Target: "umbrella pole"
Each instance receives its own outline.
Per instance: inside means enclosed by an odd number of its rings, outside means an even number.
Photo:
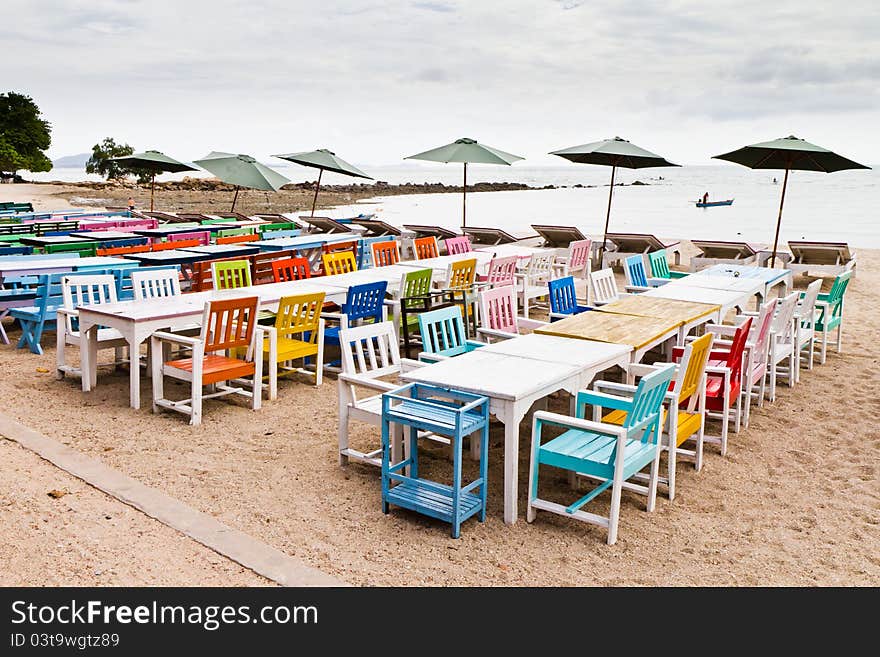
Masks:
[[[777,250],[779,234],[781,225],[781,220],[785,195],[787,185],[787,181],[790,169],[786,168],[784,178],[783,186],[782,190],[776,229],[770,266],[771,268],[775,267],[775,262]]]
[[[466,199],[467,177],[467,161],[463,165],[463,213],[462,228],[466,227]]]
[[[315,193],[313,198],[313,202],[311,210],[311,215],[313,218],[316,207],[317,200],[321,182],[321,178],[323,173],[323,169],[319,169],[319,176],[316,184]]]
[[[151,188],[150,209],[151,213],[154,209],[154,201],[155,179],[155,172],[153,172],[151,182]]]
[[[610,212],[612,200],[612,196],[616,170],[616,165],[612,167],[612,171],[606,215],[606,220],[603,235],[603,239],[600,245],[599,256],[599,264],[600,268],[602,265],[610,218]]]
[[[237,185],[236,187],[232,204],[231,211],[232,212],[234,212],[237,199],[239,192],[239,188]]]

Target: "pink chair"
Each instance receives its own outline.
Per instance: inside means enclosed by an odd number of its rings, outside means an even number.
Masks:
[[[192,231],[194,232],[175,233],[168,236],[169,241],[177,241],[198,239],[200,245],[210,245],[210,231]]]
[[[490,342],[517,337],[523,329],[530,332],[541,326],[545,326],[547,322],[525,318],[517,315],[517,308],[516,291],[513,285],[504,285],[481,291],[479,295],[479,304],[481,325],[477,332],[479,339]]]
[[[519,258],[518,256],[508,256],[510,257],[494,258],[490,261],[487,275],[483,276],[477,276],[479,281],[489,283],[492,287],[497,287],[507,285],[514,285],[514,276]]]
[[[461,236],[453,238],[449,238],[444,241],[447,252],[449,255],[453,255],[471,252],[473,249],[470,240],[468,236]]]
[[[98,222],[84,222],[80,221],[78,225],[78,231],[94,231],[107,230],[119,227],[116,221]]]
[[[129,230],[134,229],[152,229],[158,227],[158,220],[154,219],[139,219],[126,224],[125,228]]]
[[[567,274],[574,274],[579,271],[582,278],[588,278],[590,271],[591,239],[571,241],[565,264],[567,269]]]

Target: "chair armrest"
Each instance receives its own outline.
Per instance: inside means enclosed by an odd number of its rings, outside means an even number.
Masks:
[[[385,392],[395,390],[401,386],[377,379],[364,378],[354,375],[340,373],[337,380],[345,382],[351,385],[363,387]]]
[[[533,416],[536,426],[538,421],[556,426],[581,429],[619,437],[625,436],[627,430],[617,425],[607,424],[546,411],[536,411]]]
[[[577,404],[578,410],[584,404],[628,411],[631,410],[631,400],[626,398],[590,390],[580,390],[577,395]]]
[[[705,324],[705,330],[715,335],[734,336],[739,327],[718,324]]]
[[[427,363],[412,359],[406,358],[401,358],[401,372],[403,373],[415,370],[425,366]]]
[[[502,340],[518,337],[518,334],[510,333],[493,329],[481,327],[477,329],[478,335],[485,336]],[[518,320],[521,322],[524,320]]]
[[[648,277],[647,281],[650,287],[659,287],[664,285],[670,282],[670,279]]]
[[[690,275],[688,272],[681,272],[672,270],[671,269],[669,273],[670,275],[670,279],[677,279],[684,278]]]
[[[648,286],[624,285],[624,290],[628,293],[639,293],[649,291],[652,287]]]
[[[322,318],[329,319],[334,319],[340,321],[343,317],[347,317],[345,313],[333,312],[321,312],[320,315]]]
[[[720,374],[725,375],[731,372],[730,368],[726,366],[707,366],[705,370],[707,373]]]
[[[200,337],[191,337],[173,333],[161,331],[157,331],[151,334],[151,339],[188,345],[194,347],[200,344],[204,344]]]
[[[447,360],[452,357],[436,354],[430,354],[426,352],[420,352],[418,355],[418,360],[424,364],[430,364],[442,361]]]
[[[600,392],[603,390],[612,390],[621,393],[625,393],[630,397],[634,394],[638,386],[608,381],[601,380],[593,383],[593,391]]]
[[[517,322],[518,326],[532,331],[538,328],[548,325],[548,322],[537,320],[518,317]]]

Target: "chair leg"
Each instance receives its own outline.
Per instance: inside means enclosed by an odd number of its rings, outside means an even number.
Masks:
[[[319,339],[318,346],[318,350],[316,360],[316,380],[315,384],[317,388],[322,385],[323,377],[324,355],[324,350],[323,339]]]
[[[66,363],[65,345],[66,339],[65,331],[59,328],[56,332],[56,379],[60,380],[64,378],[65,375]]]
[[[621,475],[618,474],[617,468],[615,468],[614,481],[612,487],[612,496],[609,514],[609,524],[607,542],[608,545],[616,544],[620,511],[620,506],[622,486]]]
[[[339,465],[344,466],[348,464],[349,460],[348,456],[344,453],[349,447],[348,430],[349,432],[349,403],[346,395],[340,390],[338,405],[338,438],[339,460]]]
[[[535,520],[536,512],[531,501],[537,498],[538,484],[538,471],[539,465],[537,461],[540,442],[540,437],[536,435],[536,421],[533,421],[532,440],[530,455],[530,459],[527,498],[526,519],[529,524]]]
[[[670,429],[668,433],[668,481],[667,485],[668,489],[668,497],[670,501],[674,499],[675,493],[675,481],[677,457],[677,427],[673,426],[674,422],[672,418],[672,413],[669,413],[669,419]]]
[[[824,365],[826,361],[827,350],[828,334],[827,326],[823,328],[822,335],[822,339],[820,359],[820,364]]]
[[[151,341],[151,359],[152,381],[152,399],[153,397],[152,410],[153,413],[158,413],[160,408],[156,402],[161,399],[164,399],[164,383],[162,359],[162,346]]]
[[[202,414],[202,386],[201,377],[197,377],[193,376],[191,391],[191,398],[190,402],[192,410],[190,424],[194,426],[197,426],[201,424]]]
[[[730,414],[730,408],[729,399],[725,396],[722,413],[721,449],[721,455],[725,457],[727,449],[728,433]],[[737,410],[737,425],[738,423],[738,408]]]
[[[262,352],[254,355],[255,370],[252,394],[252,410],[259,410],[262,405],[262,393],[263,381],[262,379],[263,365]]]
[[[838,325],[837,332],[836,349],[837,353],[841,353],[842,347],[842,322]]]

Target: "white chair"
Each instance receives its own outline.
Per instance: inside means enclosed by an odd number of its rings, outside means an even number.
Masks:
[[[593,291],[593,296],[592,305],[596,306],[603,305],[617,301],[623,296],[627,296],[626,293],[619,293],[614,274],[612,268],[608,268],[590,273],[590,280]]]
[[[554,276],[555,253],[551,252],[537,253],[531,256],[524,273],[517,274],[518,284],[518,295],[523,311],[522,317],[529,318],[529,303],[531,299],[548,296],[548,283]]]
[[[777,377],[784,373],[789,387],[793,386],[798,377],[799,354],[798,350],[794,316],[798,304],[800,293],[796,291],[779,301],[770,330],[770,340],[768,348],[769,386],[769,398],[771,402],[775,400]],[[787,366],[779,365],[787,360]]]
[[[481,325],[478,329],[478,337],[489,343],[498,340],[503,340],[519,336],[522,330],[530,332],[548,323],[531,319],[517,315],[517,302],[515,289],[510,285],[481,291],[479,295],[479,314]]]
[[[78,307],[86,305],[97,305],[117,302],[115,275],[109,274],[74,274],[62,278],[62,296],[64,307],[57,310],[56,349],[56,378],[61,379],[67,374],[82,375],[81,369],[66,363],[66,349],[68,345],[80,348],[82,337],[77,325]],[[97,349],[114,349],[114,366],[124,361],[122,355],[128,343],[118,330],[110,328],[97,328]],[[97,363],[92,363],[93,371],[96,371]]]
[[[822,286],[822,279],[817,279],[808,286],[796,308],[794,316],[796,327],[796,340],[798,347],[799,360],[796,375],[796,382],[800,381],[801,359],[805,360],[808,371],[812,370],[814,362],[814,348],[816,337],[815,325],[820,311],[816,307],[816,302]]]
[[[339,417],[338,436],[340,465],[344,465],[353,460],[381,467],[382,463],[382,447],[368,452],[362,452],[351,447],[349,439],[349,424],[353,420],[381,427],[382,411],[382,394],[400,387],[402,383],[390,383],[382,378],[396,377],[403,372],[423,366],[421,362],[400,358],[398,340],[391,322],[384,321],[355,327],[343,327],[339,333],[342,369],[338,377],[338,409]],[[399,434],[391,443],[395,458],[400,455],[401,438]],[[364,388],[373,392],[368,396],[359,398],[357,388]]]
[[[180,281],[176,270],[170,269],[150,270],[140,271],[136,269],[131,272],[134,297],[136,301],[141,301],[174,297],[181,295]]]

